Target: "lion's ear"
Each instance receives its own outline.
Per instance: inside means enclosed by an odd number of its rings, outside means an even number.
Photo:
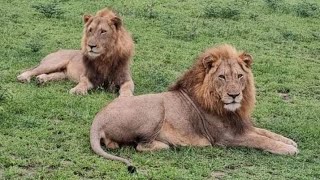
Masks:
[[[83,15],[83,19],[84,23],[87,23],[92,16],[93,15]]]
[[[211,54],[209,55],[204,56],[203,60],[202,58],[202,63],[206,70],[206,73],[208,73],[213,66],[214,58]]]
[[[115,17],[111,19],[112,22],[115,26],[117,30],[121,27],[122,23],[122,21],[119,17],[115,16]]]
[[[239,56],[241,60],[245,63],[248,68],[251,68],[252,62],[253,64],[253,59],[251,55],[246,53],[243,53]]]

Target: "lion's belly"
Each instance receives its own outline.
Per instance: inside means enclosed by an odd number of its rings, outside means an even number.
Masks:
[[[211,145],[211,144],[208,139],[203,136],[198,134],[194,131],[190,125],[186,124],[182,125],[185,127],[179,126],[177,126],[173,125],[173,123],[166,121],[163,125],[157,138],[157,140],[162,141],[175,146],[207,146]]]

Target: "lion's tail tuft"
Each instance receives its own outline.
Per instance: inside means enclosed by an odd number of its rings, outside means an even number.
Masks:
[[[96,129],[95,124],[93,124],[91,129],[90,132],[90,141],[92,150],[99,155],[102,156],[107,159],[112,160],[119,161],[124,163],[128,166],[127,167],[129,173],[134,173],[136,172],[136,168],[133,166],[129,160],[116,156],[110,154],[104,151],[101,146],[100,143],[101,138],[99,128],[97,128]]]
[[[132,174],[136,172],[136,167],[131,165],[129,166],[127,166],[127,168],[128,172]]]

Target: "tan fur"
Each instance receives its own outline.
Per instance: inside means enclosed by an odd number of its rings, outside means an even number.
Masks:
[[[253,110],[255,102],[255,92],[253,75],[251,71],[252,57],[245,53],[239,52],[233,47],[229,45],[224,45],[209,49],[200,55],[192,68],[185,73],[168,91],[158,94],[151,94],[132,97],[121,97],[116,99],[98,113],[93,122],[90,133],[90,138],[92,149],[99,154],[109,159],[115,159],[115,157],[102,150],[100,144],[100,140],[104,140],[107,146],[112,142],[114,148],[123,145],[136,145],[137,151],[151,151],[161,149],[166,149],[172,146],[207,146],[211,145],[234,146],[242,146],[256,148],[278,154],[287,154],[292,155],[298,153],[297,144],[292,140],[264,129],[254,127],[251,121],[251,114]],[[117,157],[120,161],[125,162],[128,166],[132,165],[125,159]]]
[[[78,83],[77,86],[71,89],[69,93],[85,95],[87,91],[95,87],[101,86],[111,90],[119,89],[120,96],[133,96],[134,85],[131,76],[130,69],[130,60],[133,56],[134,48],[133,40],[123,26],[120,18],[112,11],[107,9],[104,9],[97,12],[96,16],[86,15],[83,17],[85,25],[83,32],[82,43],[82,50],[60,50],[50,54],[45,57],[38,66],[19,75],[17,79],[22,82],[29,82],[34,75],[38,83],[42,84],[48,81],[59,80],[67,78]]]

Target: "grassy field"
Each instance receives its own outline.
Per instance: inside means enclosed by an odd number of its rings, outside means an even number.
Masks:
[[[0,13],[0,40],[1,44],[0,51],[1,56],[0,65],[0,179],[216,179],[320,179],[320,16],[320,0],[301,1],[295,0],[243,0],[239,1],[179,0],[174,1],[120,0],[99,1],[85,0],[1,0]],[[196,148],[187,147],[153,153],[140,153],[129,147],[112,151],[113,154],[131,159],[138,169],[138,173],[133,175],[128,174],[123,163],[105,160],[92,152],[89,143],[89,130],[95,114],[105,105],[114,99],[117,95],[100,90],[91,91],[89,95],[84,97],[71,95],[67,92],[76,84],[68,81],[49,83],[39,88],[34,81],[29,84],[18,83],[15,78],[22,70],[37,64],[43,56],[58,49],[79,49],[83,26],[81,17],[85,13],[92,13],[107,6],[119,11],[127,28],[133,35],[136,45],[136,53],[132,67],[136,95],[155,92],[162,92],[190,66],[199,52],[216,44],[229,43],[252,54],[254,58],[253,66],[257,90],[257,103],[253,117],[257,126],[266,128],[294,139],[299,144],[300,154],[293,157],[275,155],[257,150],[242,148],[222,148],[218,147]]]

